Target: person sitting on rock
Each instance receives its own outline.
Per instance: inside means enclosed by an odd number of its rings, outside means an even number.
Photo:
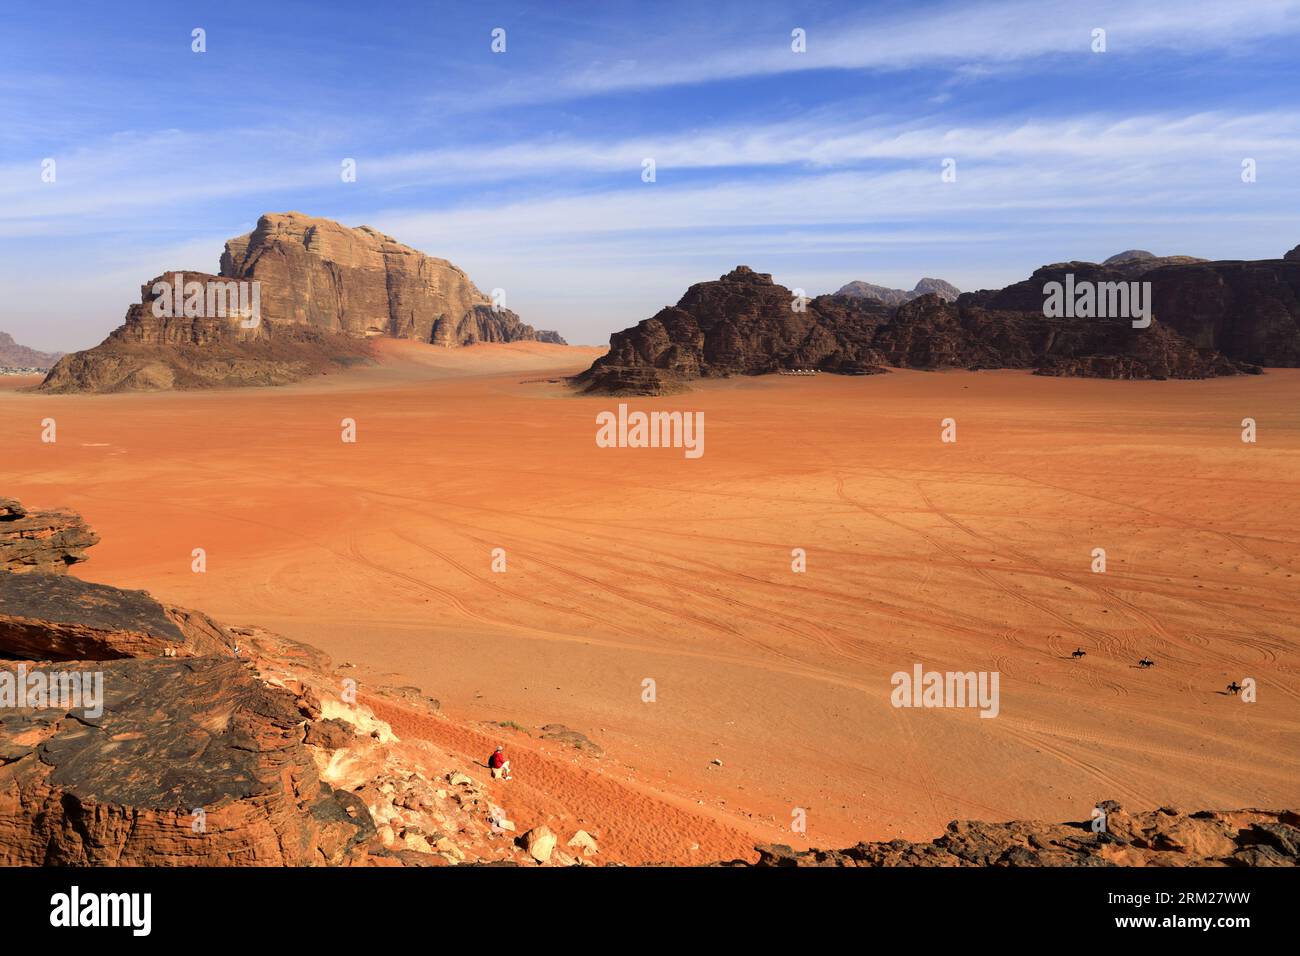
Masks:
[[[510,761],[505,757],[503,746],[497,746],[494,752],[488,759],[488,763],[493,779],[501,779],[510,780]]]

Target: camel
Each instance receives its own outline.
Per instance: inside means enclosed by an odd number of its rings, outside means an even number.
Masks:
[[[1080,657],[1086,656],[1086,652],[1081,649],[1082,648],[1078,648],[1072,652],[1070,656],[1075,659],[1082,658]]]
[[[1155,661],[1148,658],[1144,657],[1138,661],[1139,667],[1147,668],[1155,666]]]
[[[1236,695],[1241,690],[1241,686],[1234,680],[1227,686],[1227,690],[1230,695]]]

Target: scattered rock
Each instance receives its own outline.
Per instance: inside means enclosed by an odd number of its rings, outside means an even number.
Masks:
[[[573,836],[566,845],[571,848],[581,851],[584,856],[590,856],[598,853],[598,848],[596,840],[584,830],[580,829]]]
[[[1104,801],[1097,805],[1106,811],[1106,831],[1093,833],[1091,821],[1072,823],[951,821],[944,834],[928,844],[901,840],[860,844],[843,850],[796,850],[784,845],[763,845],[756,848],[760,858],[754,865],[740,861],[722,865],[797,866],[1300,866],[1300,829],[1286,822],[1295,812],[1262,810],[1202,811],[1191,814],[1172,808],[1129,814],[1116,801]]]

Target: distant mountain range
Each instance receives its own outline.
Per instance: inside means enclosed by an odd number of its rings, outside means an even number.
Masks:
[[[56,363],[63,353],[45,353],[16,343],[10,334],[0,331],[0,368],[25,368],[48,369]]]
[[[677,304],[611,337],[609,351],[572,382],[588,392],[611,394],[663,394],[680,390],[694,378],[766,373],[798,368],[850,374],[874,374],[892,367],[920,369],[1019,368],[1042,374],[1113,378],[1194,378],[1260,372],[1263,366],[1300,367],[1300,246],[1278,259],[1251,261],[1210,261],[1184,256],[1161,257],[1131,249],[1099,263],[1076,261],[1043,266],[1028,279],[1002,289],[959,294],[947,282],[926,292],[891,290],[857,281],[797,308],[791,291],[743,265],[716,280],[692,285]],[[1051,318],[1044,308],[1046,287],[1068,279],[1072,283],[1151,282],[1152,320],[1147,328],[1135,328],[1130,316]]]
[[[834,295],[874,299],[891,306],[897,306],[921,295],[932,293],[947,301],[955,300],[960,294],[960,289],[944,280],[931,278],[922,278],[911,291],[888,288],[858,280],[845,284]]]

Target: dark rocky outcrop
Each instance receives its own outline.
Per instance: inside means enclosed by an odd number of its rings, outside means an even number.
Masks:
[[[1250,261],[1206,261],[1189,257],[1137,258],[1115,263],[1066,262],[1040,267],[1030,278],[1000,290],[967,293],[958,300],[964,306],[976,305],[989,309],[1041,313],[1046,282],[1063,282],[1067,274],[1094,282],[1139,281],[1151,283],[1152,310],[1158,324],[1177,334],[1198,350],[1217,352],[1231,361],[1248,366],[1297,367],[1300,363],[1300,258]]]
[[[85,550],[98,542],[98,537],[76,513],[66,511],[30,512],[18,501],[0,497],[0,572],[25,572],[64,573],[70,565],[86,560]]]
[[[846,849],[796,851],[785,845],[760,845],[758,863],[739,861],[723,865],[768,867],[1049,866],[1294,866],[1300,864],[1300,815],[1294,811],[1242,810],[1187,812],[1172,808],[1130,814],[1113,800],[1098,804],[1106,812],[1104,832],[1093,832],[1091,822],[1068,823],[951,821],[943,835],[926,844],[902,840],[860,844]]]
[[[1263,366],[1300,367],[1300,253],[1254,262],[1213,262],[1185,256],[1156,257],[1141,250],[1128,250],[1099,263],[1076,261],[1043,266],[1028,279],[1001,289],[959,294],[953,301],[938,293],[902,293],[902,302],[860,282],[810,301],[801,313],[792,308],[793,292],[742,266],[716,281],[693,285],[679,303],[611,337],[610,351],[572,381],[587,392],[651,396],[681,390],[690,379],[806,368],[835,373],[867,374],[889,366],[920,369],[1014,368],[1045,374],[1109,378],[1186,379],[1259,372]],[[1050,318],[1044,315],[1045,284],[1065,280],[1070,274],[1076,283],[1150,282],[1153,319],[1149,327],[1138,329],[1122,318]]]
[[[881,371],[871,344],[876,326],[888,319],[891,310],[878,300],[825,296],[805,301],[803,310],[796,310],[794,293],[772,281],[771,276],[740,266],[717,281],[692,285],[675,307],[668,307],[634,327],[611,335],[610,350],[574,381],[588,392],[618,394],[662,394],[680,389],[684,381],[699,377],[764,374],[790,368],[814,368],[851,374],[868,374]]]
[[[142,591],[132,591],[86,582],[68,575],[35,574],[0,574],[0,651],[11,656],[48,660],[106,660],[151,656],[189,656],[229,652],[230,644],[219,625],[196,612],[167,608]]]
[[[0,715],[0,738],[4,743],[4,761],[0,769],[0,863],[11,865],[298,865],[341,861],[370,824],[369,818],[352,817],[319,777],[311,753],[302,742],[304,715],[290,691],[265,684],[250,666],[237,660],[210,657],[187,660],[124,660],[95,664],[103,680],[103,714],[96,716],[55,707],[12,711]]]
[[[873,344],[886,364],[897,367],[929,370],[998,368],[1029,369],[1041,374],[1112,378],[1199,378],[1236,373],[1243,369],[1212,350],[1199,350],[1154,320],[1150,328],[1135,331],[1128,319],[1051,319],[1038,312],[985,309],[962,300],[950,304],[928,295],[900,307],[891,322],[878,328]]]
[[[894,308],[875,298],[837,295],[812,298],[801,313],[792,308],[793,292],[742,266],[715,282],[693,285],[678,304],[612,337],[610,351],[573,382],[592,393],[658,395],[682,389],[689,380],[702,377],[762,374],[795,367],[845,374],[872,374],[888,366],[919,369],[1019,368],[1049,374],[1120,378],[1198,378],[1250,370],[1246,364],[1229,360],[1212,348],[1200,348],[1156,321],[1149,329],[1134,330],[1128,320],[1049,319],[1042,314],[1042,277],[998,293],[963,294],[953,303],[932,292],[917,296]],[[1084,277],[1112,274],[1093,264],[1073,264]],[[1036,289],[1032,310],[1020,287]]]

